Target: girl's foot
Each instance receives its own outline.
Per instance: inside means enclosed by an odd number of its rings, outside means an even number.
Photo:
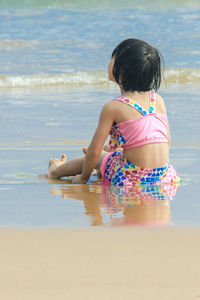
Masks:
[[[50,159],[49,163],[48,172],[48,176],[49,178],[53,177],[51,175],[52,170],[56,168],[65,163],[67,158],[65,154],[64,153],[61,157],[61,159],[57,159],[57,158]]]
[[[82,150],[85,155],[88,149],[88,147],[83,147]]]
[[[108,144],[105,144],[103,148],[104,151],[107,152],[111,152],[110,147]]]

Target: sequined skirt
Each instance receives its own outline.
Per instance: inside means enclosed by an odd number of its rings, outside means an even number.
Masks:
[[[128,159],[123,158],[123,153],[119,151],[117,151],[108,154],[104,159],[101,166],[102,185],[117,185],[122,186],[127,185],[148,184],[152,185],[153,184],[163,183],[174,184],[180,184],[181,180],[177,174],[173,166],[169,163],[159,168],[148,169],[139,167],[132,163],[127,160]]]

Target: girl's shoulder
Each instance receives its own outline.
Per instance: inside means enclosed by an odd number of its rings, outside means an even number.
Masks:
[[[101,110],[100,116],[107,118],[113,118],[114,120],[116,113],[116,106],[114,102],[112,101],[114,100],[109,100],[111,101],[106,102],[103,106]]]
[[[113,98],[113,99],[105,103],[101,111],[101,115],[102,115],[106,118],[113,119],[113,122],[117,122],[115,121],[118,120],[119,116],[124,113],[124,109],[125,109],[124,105],[119,101],[116,101],[116,98]],[[118,122],[120,122],[119,120]]]
[[[115,98],[113,98],[113,99],[104,104],[103,108],[103,112],[104,111],[117,115],[123,112],[127,112],[127,106],[124,106],[121,101],[116,101],[119,97]],[[155,112],[163,114],[166,114],[166,108],[164,100],[160,95],[156,93],[156,108]],[[136,117],[138,113],[136,111]],[[148,108],[147,109],[148,111]]]
[[[159,94],[156,94],[156,112],[159,113],[166,114],[166,108],[164,100]]]
[[[108,111],[112,112],[110,111],[115,111],[119,109],[120,106],[121,108],[121,103],[120,101],[116,101],[117,98],[114,98],[110,100],[104,104],[102,110],[104,111]]]
[[[109,101],[104,104],[102,110],[103,110],[106,111],[104,110],[109,111],[115,109],[116,105],[116,103],[119,101],[113,101],[116,99],[113,99]]]
[[[166,108],[164,100],[160,95],[156,93],[156,112],[164,114],[166,114]],[[110,109],[115,110],[116,108],[116,110],[120,109],[120,111],[123,107],[123,104],[122,106],[121,101],[116,101],[119,97],[115,98],[114,98],[106,103],[105,106]]]

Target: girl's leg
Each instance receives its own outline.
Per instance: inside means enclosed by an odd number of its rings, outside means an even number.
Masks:
[[[103,160],[106,155],[108,155],[109,152],[105,151],[102,151],[98,162],[96,166],[97,171],[101,171],[100,170]]]
[[[69,161],[66,161],[66,155],[62,155],[61,159],[51,159],[49,163],[48,177],[51,178],[58,178],[66,176],[74,176],[82,173],[83,164],[84,162],[85,156],[81,156],[73,159]],[[108,154],[108,152],[102,151],[100,158],[95,168],[98,172],[99,171],[104,157]],[[84,153],[86,153],[87,149],[83,149]]]
[[[79,174],[81,174],[85,156],[81,156],[73,159],[69,161],[66,161],[66,155],[64,160],[63,158],[64,154],[61,159],[62,160],[56,159],[51,159],[49,164],[48,177],[51,178],[58,178],[66,176],[73,176]]]
[[[111,152],[109,144],[105,144],[102,151],[105,152],[109,153],[110,152]],[[82,149],[84,154],[86,154],[88,147],[83,147]]]

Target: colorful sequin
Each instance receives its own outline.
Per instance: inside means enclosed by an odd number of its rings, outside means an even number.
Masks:
[[[177,184],[181,181],[179,176],[177,176],[176,172],[171,164],[166,164],[165,166],[158,168],[149,169],[145,168],[141,168],[130,162],[127,159],[123,158],[123,153],[119,151],[115,151],[115,152],[111,154],[107,162],[105,170],[105,178],[109,181],[111,185],[117,185],[122,186],[127,185],[156,184],[161,182],[164,183]]]
[[[110,139],[109,144],[111,151],[113,151],[118,148],[121,148],[126,142],[126,141],[122,133],[122,130],[116,125],[112,127],[110,134]]]

